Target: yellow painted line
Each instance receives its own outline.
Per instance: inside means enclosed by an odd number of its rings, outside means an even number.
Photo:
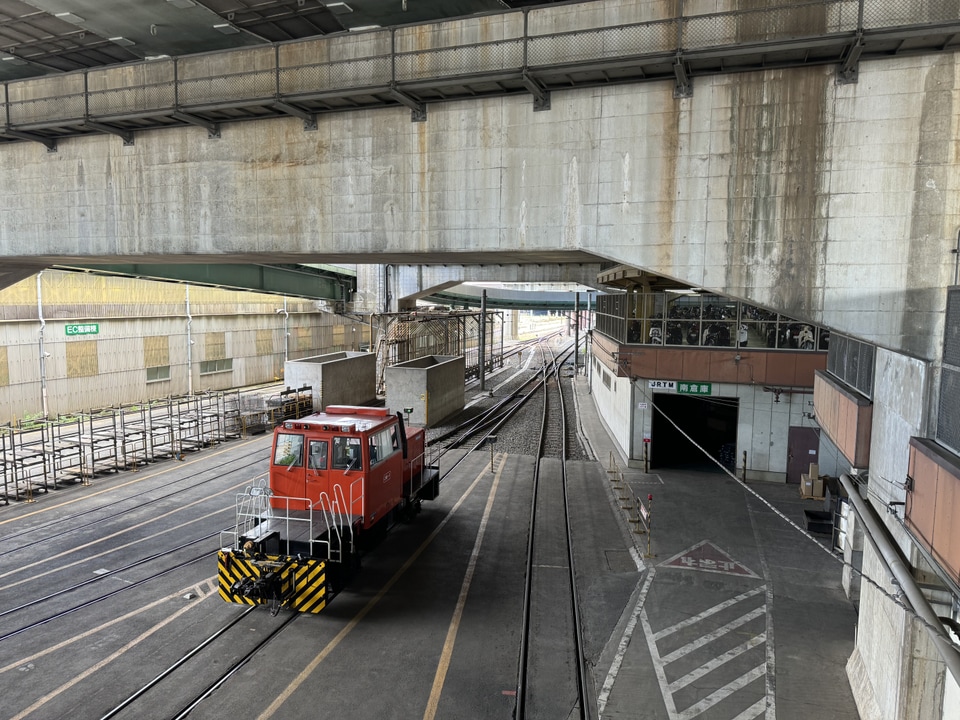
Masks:
[[[425,712],[423,716],[424,720],[433,720],[436,716],[443,687],[449,667],[456,638],[459,628],[470,587],[475,573],[480,551],[495,497],[506,461],[502,461],[496,473],[492,488],[489,494],[473,549],[470,558],[455,610],[451,620]]]
[[[91,675],[107,666],[114,660],[120,657],[152,635],[171,623],[203,601],[210,596],[198,597],[198,598],[147,630],[113,653],[74,677],[70,680],[39,699],[30,706],[11,718],[10,720],[21,720],[29,715]]]
[[[200,583],[192,587],[182,590],[161,598],[121,616],[95,627],[44,650],[23,658],[6,666],[0,668],[0,675],[62,649],[124,621],[191,591],[196,592],[199,599],[204,599],[214,592],[209,586],[205,587]],[[205,582],[209,583],[209,579]]]
[[[249,484],[252,480],[246,480],[242,482],[189,504],[180,507],[163,514],[124,529],[70,549],[0,574],[0,579],[13,575],[71,554],[147,525],[223,494],[234,491]],[[233,512],[235,508],[231,505],[154,534],[110,549],[98,554],[86,557],[71,563],[60,565],[53,569],[45,572],[34,574],[27,578],[17,582],[4,584],[2,589],[14,587],[39,578],[101,557],[177,530],[197,522],[228,511]]]
[[[238,445],[234,445],[203,456],[168,467],[163,468],[152,474],[144,475],[132,480],[113,486],[53,505],[43,507],[28,513],[0,521],[0,526],[73,504],[102,494],[115,491],[164,474],[173,470],[181,468],[238,448],[262,438],[256,438],[247,441],[243,441]]]
[[[276,712],[309,677],[313,672],[382,599],[437,537],[440,532],[452,518],[490,469],[489,463],[480,472],[464,493],[457,501],[442,521],[383,587],[318,654],[257,718],[257,720],[267,720],[273,717]]]

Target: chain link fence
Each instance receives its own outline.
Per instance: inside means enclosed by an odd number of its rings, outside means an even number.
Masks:
[[[456,47],[450,47],[427,50],[403,52],[396,55],[396,81],[411,81],[455,75],[465,75],[509,70],[515,72],[519,71],[523,65],[523,39],[518,39],[507,40]]]
[[[525,66],[542,67],[589,63],[615,63],[621,59],[699,49],[782,42],[858,32],[862,2],[863,30],[901,30],[960,21],[960,0],[819,0],[691,16],[681,16],[645,22],[424,49],[390,50],[396,31],[385,31],[361,44],[357,38],[324,38],[290,51],[285,62],[270,47],[229,54],[170,60],[163,64],[111,67],[7,84],[6,120],[14,127],[41,123],[78,122],[90,115],[101,118],[172,110],[179,106],[258,104],[276,98],[335,93],[362,93],[363,89],[388,86],[393,82],[455,81],[500,73],[519,73]],[[256,69],[239,72],[217,72],[217,67],[240,67],[245,57],[256,63]],[[328,58],[322,62],[303,62],[309,58]],[[87,77],[96,81],[87,86]]]

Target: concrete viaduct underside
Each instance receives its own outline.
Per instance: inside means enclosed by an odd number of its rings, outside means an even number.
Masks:
[[[548,274],[585,279],[606,262],[622,263],[693,286],[749,301],[922,358],[937,357],[947,285],[955,280],[960,178],[953,164],[958,55],[951,48],[960,20],[934,3],[833,2],[676,16],[661,3],[622,1],[567,5],[135,64],[7,83],[0,184],[0,282],[9,283],[49,265],[105,263],[346,263],[500,266],[532,283],[538,266],[581,268]]]

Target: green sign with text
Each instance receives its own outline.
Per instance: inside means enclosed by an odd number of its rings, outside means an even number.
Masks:
[[[676,385],[678,394],[701,395],[712,395],[712,383],[691,383],[679,381]]]
[[[86,324],[69,324],[65,326],[65,333],[67,336],[88,335],[94,335],[99,334],[99,323],[88,323]]]

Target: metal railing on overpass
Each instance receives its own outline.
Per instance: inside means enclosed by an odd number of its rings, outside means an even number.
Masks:
[[[132,144],[136,130],[194,124],[217,136],[222,123],[284,115],[302,118],[307,128],[316,127],[317,113],[403,105],[410,108],[413,120],[425,120],[428,103],[522,93],[533,95],[535,109],[548,109],[552,90],[657,80],[672,80],[676,97],[691,95],[696,76],[835,63],[839,82],[855,82],[860,60],[955,50],[960,27],[960,0],[819,0],[704,14],[684,14],[680,11],[671,17],[653,17],[641,22],[605,24],[602,9],[591,14],[587,3],[580,14],[553,8],[509,12],[437,23],[331,36],[243,49],[140,62],[4,83],[0,141],[33,140],[55,151],[57,139],[92,133],[112,133]],[[555,30],[564,24],[586,23],[585,18],[596,18],[597,26]],[[638,4],[637,12],[653,13],[653,6]]]

